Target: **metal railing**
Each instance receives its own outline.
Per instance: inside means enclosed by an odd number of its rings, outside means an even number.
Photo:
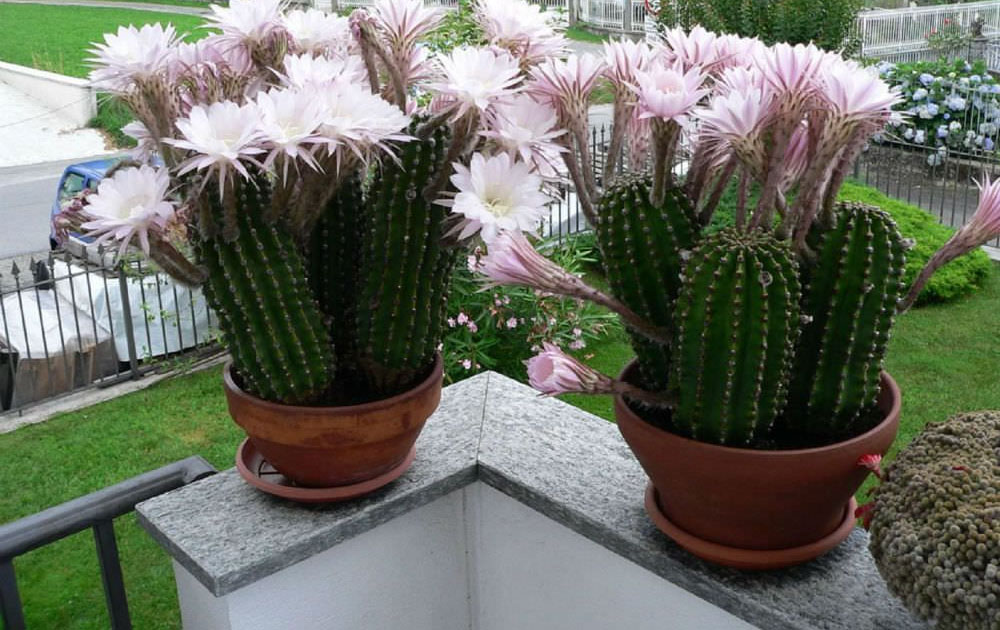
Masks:
[[[25,621],[15,573],[14,559],[23,554],[89,528],[93,530],[104,590],[112,630],[130,630],[132,626],[114,529],[114,519],[134,510],[136,504],[215,473],[215,469],[199,456],[193,456],[132,478],[114,485],[10,523],[0,526],[0,614],[6,630],[26,630]]]
[[[141,260],[117,261],[102,248],[95,249],[90,262],[63,252],[51,253],[46,260],[33,261],[30,269],[20,269],[15,261],[7,273],[0,273],[0,408],[5,411],[20,410],[29,405],[94,385],[105,386],[140,377],[155,367],[159,361],[215,346],[217,321],[200,290],[185,288]]]

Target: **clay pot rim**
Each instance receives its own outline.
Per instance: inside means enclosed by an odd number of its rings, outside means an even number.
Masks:
[[[359,415],[369,413],[393,406],[412,398],[419,397],[428,390],[433,388],[443,375],[443,360],[440,353],[436,353],[433,367],[429,375],[421,382],[415,386],[394,396],[356,405],[332,406],[308,406],[277,403],[259,398],[243,390],[237,385],[232,377],[233,360],[231,358],[226,361],[223,372],[224,385],[235,396],[250,402],[254,405],[276,412],[283,413],[294,412],[302,414],[312,414],[324,409],[335,409],[342,415],[352,414]]]
[[[883,370],[880,373],[881,396],[886,387],[891,398],[891,407],[882,420],[869,430],[852,438],[822,446],[802,449],[759,449],[725,446],[691,439],[652,425],[633,410],[619,393],[615,398],[616,406],[633,417],[647,429],[661,433],[692,448],[701,448],[743,456],[753,455],[765,457],[800,457],[844,449],[867,440],[879,432],[884,425],[895,421],[899,418],[901,410],[901,392],[897,383],[887,371]],[[624,367],[619,376],[619,380],[627,380],[626,375],[637,366],[637,359],[633,359]]]

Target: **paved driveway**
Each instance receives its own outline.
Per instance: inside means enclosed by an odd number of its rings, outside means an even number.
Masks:
[[[95,129],[74,129],[74,125],[44,105],[0,81],[0,167],[17,166],[96,155],[107,152],[103,136]]]

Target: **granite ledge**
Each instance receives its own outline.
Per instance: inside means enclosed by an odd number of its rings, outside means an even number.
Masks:
[[[479,480],[612,551],[759,628],[790,629],[914,630],[929,627],[912,617],[887,591],[867,550],[867,533],[857,529],[843,545],[810,564],[781,571],[750,573],[714,567],[687,554],[655,529],[644,513],[642,499],[646,477],[613,425],[558,400],[538,397],[532,389],[498,374],[487,372],[444,389],[441,404],[421,435],[414,467],[393,484],[364,500],[333,506],[301,506],[257,492],[230,470],[137,505],[140,524],[215,596],[223,596]]]

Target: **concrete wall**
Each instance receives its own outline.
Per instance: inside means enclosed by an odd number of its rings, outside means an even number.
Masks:
[[[182,567],[174,563],[185,630],[402,630],[606,630],[611,629],[746,630],[754,627],[642,568],[482,483],[478,482],[218,599]]]
[[[0,82],[5,83],[45,105],[50,110],[56,110],[60,117],[66,120],[68,128],[84,127],[97,114],[96,92],[85,80],[0,61]]]

